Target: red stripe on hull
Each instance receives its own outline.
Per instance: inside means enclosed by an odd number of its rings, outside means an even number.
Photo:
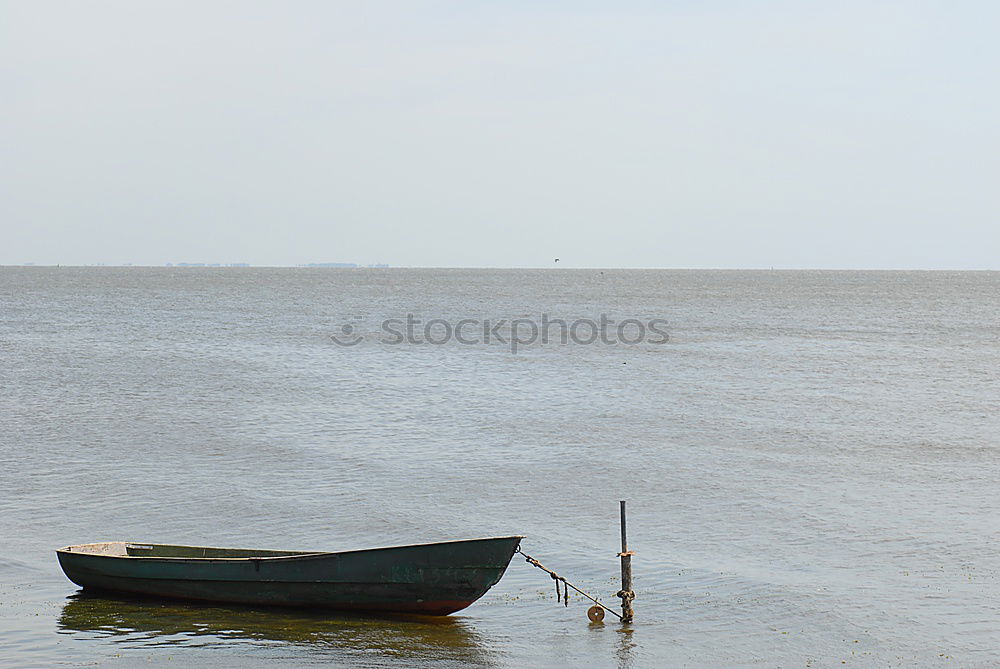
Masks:
[[[352,609],[361,611],[410,613],[428,615],[444,616],[464,609],[471,605],[476,600],[434,600],[430,601],[403,603],[398,602],[382,604],[370,603],[360,605],[335,606],[334,608]]]

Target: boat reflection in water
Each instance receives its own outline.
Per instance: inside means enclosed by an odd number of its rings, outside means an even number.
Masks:
[[[261,608],[207,605],[119,596],[100,596],[80,592],[68,597],[58,621],[58,632],[79,638],[108,641],[136,648],[158,646],[192,647],[290,644],[342,659],[383,655],[396,660],[414,658],[474,664],[490,664],[492,654],[460,618],[407,615],[381,616],[354,616],[297,609]]]

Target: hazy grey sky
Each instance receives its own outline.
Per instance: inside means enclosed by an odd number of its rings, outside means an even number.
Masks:
[[[834,2],[535,2],[87,1],[0,1],[0,198],[0,264],[222,262],[281,264],[327,261],[443,266],[554,266],[641,267],[1000,268],[1000,2],[838,1]]]

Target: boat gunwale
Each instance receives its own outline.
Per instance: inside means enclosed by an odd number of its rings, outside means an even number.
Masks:
[[[117,543],[152,546],[174,546],[197,549],[228,550],[250,551],[255,550],[274,550],[272,549],[251,549],[226,547],[196,546],[173,544],[156,544],[128,541],[93,542],[66,546],[55,550],[56,554],[118,559],[135,559],[147,561],[210,562],[231,562],[242,561],[247,562],[316,559],[333,556],[409,548],[419,548],[433,546],[495,540],[514,539],[523,540],[525,535],[510,535],[506,536],[486,537],[397,545],[364,549],[354,549],[343,551],[306,551],[292,555],[235,557],[184,557],[129,555],[112,555],[71,550],[75,548],[103,544]]]

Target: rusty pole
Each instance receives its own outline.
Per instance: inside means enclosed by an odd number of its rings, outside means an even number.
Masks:
[[[632,601],[635,597],[632,586],[631,557],[635,552],[628,550],[626,530],[626,501],[621,499],[620,505],[621,539],[621,551],[618,555],[621,559],[621,566],[622,588],[616,595],[622,599],[622,622],[629,622],[633,620],[634,612],[632,606]]]

